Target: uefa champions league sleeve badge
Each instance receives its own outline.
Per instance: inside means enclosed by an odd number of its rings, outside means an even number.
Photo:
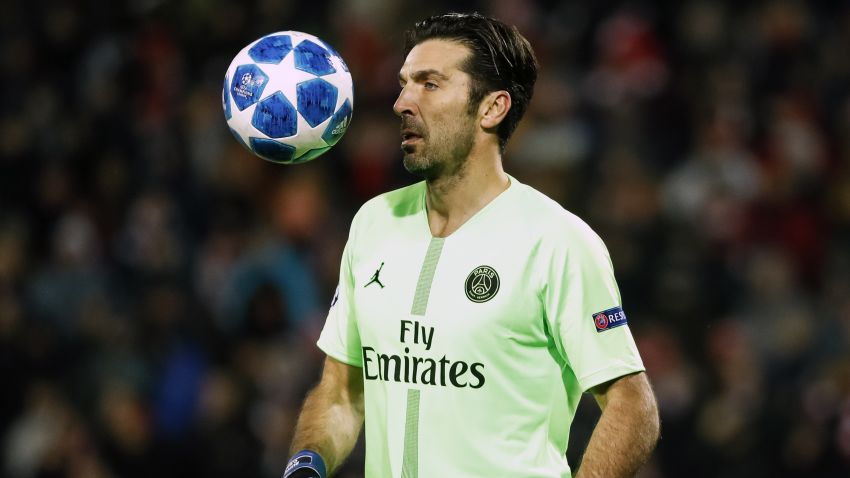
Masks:
[[[627,324],[627,319],[622,307],[618,306],[593,314],[592,316],[597,332],[603,332]]]

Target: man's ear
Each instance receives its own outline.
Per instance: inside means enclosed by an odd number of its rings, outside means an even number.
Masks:
[[[480,125],[485,129],[492,129],[497,127],[504,119],[511,107],[511,98],[509,93],[504,90],[500,90],[489,93],[484,99],[481,104],[481,112],[482,116]]]

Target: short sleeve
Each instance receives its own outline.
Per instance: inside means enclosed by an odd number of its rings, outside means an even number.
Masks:
[[[628,374],[645,370],[627,322],[627,317],[623,311],[619,292],[615,279],[609,254],[603,242],[589,227],[582,223],[580,227],[571,230],[566,234],[549,238],[554,241],[549,248],[549,263],[543,297],[546,319],[559,353],[576,377],[580,390],[585,391],[597,385]],[[599,316],[607,312],[612,320]]]
[[[351,272],[351,253],[352,241],[350,237],[343,252],[340,268],[339,282],[333,299],[331,303],[326,321],[317,343],[320,349],[324,351],[327,355],[349,365],[361,367],[362,363],[360,338],[353,307],[351,300],[353,293],[353,280]]]

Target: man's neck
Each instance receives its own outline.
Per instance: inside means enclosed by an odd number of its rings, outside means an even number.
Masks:
[[[433,237],[446,237],[454,232],[501,193],[508,188],[510,181],[503,169],[500,156],[496,155],[488,158],[470,158],[461,170],[451,176],[428,180],[426,198],[429,226]]]

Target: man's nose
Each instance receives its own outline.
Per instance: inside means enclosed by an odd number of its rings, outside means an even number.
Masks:
[[[398,116],[402,116],[406,114],[410,115],[414,114],[415,108],[415,103],[413,100],[410,90],[405,86],[401,91],[393,106],[393,110]]]

